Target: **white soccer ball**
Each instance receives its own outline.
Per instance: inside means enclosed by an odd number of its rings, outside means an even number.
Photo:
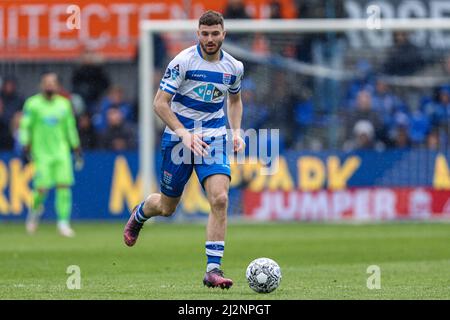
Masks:
[[[280,267],[274,260],[267,258],[259,258],[252,261],[248,266],[246,272],[246,277],[250,288],[259,293],[269,293],[275,290],[280,284],[282,276]]]

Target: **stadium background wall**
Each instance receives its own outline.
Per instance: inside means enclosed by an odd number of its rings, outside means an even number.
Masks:
[[[221,11],[226,7],[227,0],[191,0],[187,2],[183,0],[156,0],[152,1],[140,0],[125,1],[121,0],[78,0],[68,3],[63,1],[35,0],[3,0],[0,4],[0,58],[12,60],[27,60],[34,59],[51,61],[77,58],[85,48],[99,52],[108,59],[121,60],[129,60],[135,58],[138,39],[138,29],[139,21],[145,19],[176,19],[197,18],[206,8]],[[420,18],[445,18],[450,10],[450,2],[441,0],[392,0],[378,2],[384,18],[402,18],[414,16]],[[355,48],[388,46],[392,44],[392,32],[385,31],[374,37],[364,32],[353,31],[348,33],[351,46]],[[432,47],[449,49],[450,39],[443,31],[419,31],[414,41],[420,48],[429,42]],[[366,9],[371,0],[343,0],[345,15],[351,18],[366,18]],[[245,0],[246,8],[253,18],[268,18],[270,0]],[[77,4],[80,8],[80,29],[67,29],[66,22],[70,15],[66,11],[69,4]],[[295,0],[280,0],[282,18],[295,18]],[[180,48],[169,48],[173,55]]]
[[[276,174],[265,176],[259,175],[259,164],[233,165],[229,217],[257,220],[370,220],[450,218],[450,154],[420,151],[402,151],[339,153],[331,152],[282,154],[278,160],[279,168]],[[131,208],[142,198],[140,181],[137,174],[138,155],[134,152],[120,154],[109,152],[88,152],[86,156],[85,168],[76,174],[73,215],[74,220],[98,219],[103,220],[126,219]],[[30,166],[24,167],[21,161],[11,153],[0,153],[0,221],[25,219],[26,206],[30,199],[30,189],[33,170]],[[203,219],[208,214],[209,206],[194,175],[188,184],[178,213],[174,216],[173,220]],[[51,193],[44,219],[55,219]],[[156,167],[160,166],[159,153]]]
[[[154,1],[138,0],[127,1],[119,0],[78,0],[69,2],[59,1],[36,1],[24,0],[19,3],[15,0],[6,0],[0,2],[0,58],[15,59],[42,59],[49,60],[75,58],[87,47],[98,52],[111,59],[131,59],[135,56],[139,30],[139,21],[146,19],[181,19],[197,17],[206,9],[221,10],[226,6],[227,0],[192,0],[188,9],[184,0],[158,0]],[[246,0],[247,8],[255,18],[265,18],[269,13],[269,0]],[[69,29],[65,26],[70,13],[65,12],[70,4],[78,5],[80,9],[80,29]],[[295,13],[293,0],[281,0],[283,18],[294,18]],[[37,39],[50,39],[50,41],[41,41]]]

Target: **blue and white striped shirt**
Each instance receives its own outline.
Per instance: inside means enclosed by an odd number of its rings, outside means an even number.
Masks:
[[[222,50],[220,60],[216,62],[209,62],[202,57],[200,46],[196,45],[183,50],[170,62],[160,83],[160,89],[172,94],[171,109],[188,131],[194,132],[194,126],[203,128],[201,132],[205,137],[221,136],[226,134],[226,119],[223,108],[227,93],[236,94],[240,92],[244,69],[243,64]],[[162,140],[163,146],[171,141],[176,141],[174,132],[166,126]]]

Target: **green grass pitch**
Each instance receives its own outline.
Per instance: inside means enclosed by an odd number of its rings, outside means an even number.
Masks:
[[[78,236],[72,240],[57,236],[55,224],[43,224],[35,236],[26,236],[23,224],[1,223],[0,228],[0,299],[237,299],[241,300],[274,299],[450,299],[450,223],[400,223],[368,225],[333,224],[229,224],[223,266],[226,275],[234,280],[235,284],[230,290],[210,289],[202,285],[205,263],[204,243],[205,227],[201,224],[176,224],[154,223],[145,226],[135,247],[129,248],[123,244],[122,235],[123,223],[85,223],[73,224]],[[259,294],[252,291],[246,283],[245,272],[248,263],[256,257],[270,257],[279,263],[283,276],[280,288],[269,294]],[[81,270],[81,290],[67,290],[66,282],[69,275],[66,271],[69,265],[78,265]],[[371,265],[378,265],[381,270],[381,289],[369,290],[366,285],[369,275],[366,268]]]

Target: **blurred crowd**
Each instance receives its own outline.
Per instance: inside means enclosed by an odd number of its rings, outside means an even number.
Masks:
[[[448,150],[450,146],[450,57],[447,52],[434,52],[428,48],[419,48],[412,42],[412,35],[407,32],[393,32],[393,45],[380,54],[379,50],[348,61],[345,51],[347,44],[343,34],[303,34],[292,41],[283,40],[289,35],[269,34],[252,38],[254,50],[263,51],[270,47],[272,57],[275,49],[279,55],[312,65],[317,64],[332,68],[356,70],[354,79],[339,81],[325,80],[293,73],[287,68],[280,70],[271,69],[269,78],[260,77],[251,62],[246,65],[246,75],[243,86],[244,117],[243,128],[280,128],[281,150],[314,150],[335,149],[347,151],[422,148],[433,150]],[[297,0],[298,18],[346,18],[343,1]],[[242,0],[232,0],[224,14],[226,18],[250,19]],[[445,81],[436,85],[407,85],[400,83],[409,77],[423,76],[442,77]],[[269,18],[276,19],[281,17],[282,8],[275,0],[270,7]]]
[[[437,64],[426,60],[409,40],[408,33],[396,32],[395,43],[382,63],[374,65],[369,61],[362,59],[355,61],[352,67],[360,71],[355,79],[340,83],[337,108],[329,109],[318,106],[317,94],[326,98],[328,92],[317,90],[312,77],[290,75],[282,70],[272,70],[269,83],[261,83],[254,66],[246,64],[246,74],[242,86],[244,110],[242,128],[247,129],[280,128],[282,150],[318,150],[334,148],[346,151],[421,148],[436,150],[450,146],[450,82],[421,90],[405,86],[398,88],[384,79],[383,75],[405,76],[420,75]],[[100,149],[118,151],[133,150],[137,148],[137,126],[138,114],[137,97],[130,97],[119,84],[113,83],[104,65],[87,55],[70,77],[70,89],[62,87],[60,93],[71,100],[76,117],[83,149]],[[0,104],[0,150],[12,150],[17,148],[17,129],[25,98],[35,93],[20,91],[20,78],[15,75],[0,74],[1,81]],[[295,42],[276,47],[283,51],[284,56],[306,63],[312,63],[313,42],[319,37],[326,43],[326,35],[309,35],[303,35]],[[319,18],[329,16],[327,12],[332,12],[333,17],[344,18],[342,4],[337,4],[326,12],[325,0],[296,0],[299,18]],[[230,0],[224,12],[225,19],[252,19],[242,0]],[[157,59],[156,65],[161,75],[169,59],[164,53],[165,47],[163,38],[156,37]],[[443,76],[450,76],[450,57],[441,62],[433,72]],[[270,5],[270,18],[281,18],[281,6],[276,0]],[[277,35],[271,35],[262,40],[276,43]],[[239,41],[241,36],[228,35],[227,41]],[[256,36],[254,49],[259,40]]]
[[[76,118],[81,144],[84,149],[98,149],[118,151],[134,150],[137,146],[137,135],[136,131],[137,115],[137,105],[127,100],[124,89],[119,85],[112,83],[108,74],[102,64],[94,61],[91,55],[87,54],[71,76],[71,86],[70,90],[61,85],[59,94],[69,99],[72,103],[73,111]],[[1,80],[0,99],[0,149],[20,151],[17,132],[24,103],[26,98],[39,92],[34,92],[25,94],[20,91],[19,79],[15,75],[0,76]]]

